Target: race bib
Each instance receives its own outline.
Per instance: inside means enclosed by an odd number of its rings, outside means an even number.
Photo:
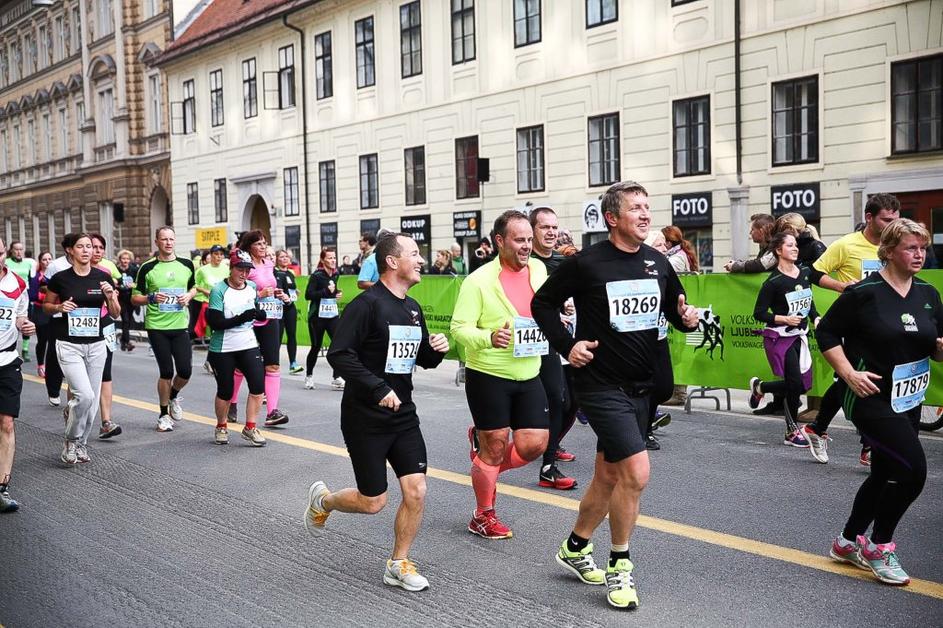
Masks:
[[[79,338],[98,337],[99,335],[101,310],[98,308],[76,308],[68,313],[68,336]]]
[[[660,311],[658,321],[658,340],[660,341],[666,339],[668,334],[668,323],[666,318],[663,312]]]
[[[106,342],[106,346],[109,351],[114,352],[117,350],[117,342],[116,327],[114,323],[108,323],[103,330],[103,335]]]
[[[290,301],[293,303],[297,302],[297,298],[298,298],[296,289],[289,289],[288,292],[289,298],[290,296]]]
[[[421,327],[406,325],[389,325],[389,341],[385,369],[385,373],[396,374],[410,374],[415,366],[416,358],[421,340],[422,332]]]
[[[5,331],[10,329],[14,321],[14,314],[15,300],[5,297],[0,297],[0,331]]]
[[[660,303],[661,293],[657,279],[609,281],[606,286],[607,297],[609,305],[609,318],[610,324],[617,332],[631,332],[657,328],[660,311]]]
[[[283,302],[279,299],[275,297],[266,297],[259,300],[259,308],[263,310],[266,313],[267,319],[282,319],[283,315]]]
[[[930,374],[929,357],[922,360],[895,366],[892,375],[891,402],[892,409],[898,413],[902,413],[918,406],[923,402],[930,380]]]
[[[811,288],[806,288],[791,292],[786,294],[786,299],[788,307],[788,316],[799,316],[803,318],[807,317],[811,309],[813,298]]]
[[[121,278],[123,287],[130,288],[133,283],[133,279],[130,275],[124,274],[123,274]]]
[[[179,301],[179,299],[185,292],[184,288],[161,288],[157,292],[166,296],[168,300],[162,303],[158,303],[158,311],[163,312],[177,312],[183,310],[183,306]]]
[[[862,267],[861,278],[864,279],[874,273],[880,271],[883,267],[883,263],[879,260],[862,260]]]
[[[330,319],[338,316],[338,309],[337,300],[333,298],[323,298],[320,302],[318,313],[318,318]]]
[[[540,356],[548,354],[549,350],[549,344],[544,335],[537,325],[533,318],[517,316],[514,320],[514,338],[513,357],[523,357]]]

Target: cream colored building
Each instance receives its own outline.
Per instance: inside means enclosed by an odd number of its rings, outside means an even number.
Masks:
[[[427,237],[433,250],[454,241],[456,224],[480,211],[485,232],[501,210],[548,204],[556,208],[563,224],[588,242],[600,238],[593,208],[600,194],[614,180],[635,179],[650,190],[656,225],[683,224],[708,267],[749,252],[747,221],[751,213],[801,209],[829,240],[853,229],[868,193],[900,192],[907,213],[927,222],[943,246],[943,0],[739,0],[705,0],[363,0],[214,0],[161,58],[178,124],[171,141],[175,223],[201,227],[226,226],[228,237],[253,226],[268,229],[276,245],[290,244],[304,264],[335,236],[341,255],[356,254],[360,231],[369,227],[407,228]],[[256,111],[249,105],[250,76],[255,76]],[[482,161],[487,158],[491,176],[480,184]]]
[[[170,0],[57,0],[48,7],[34,7],[30,0],[17,0],[0,6],[0,215],[6,240],[22,240],[35,256],[45,249],[60,254],[59,242],[66,231],[99,231],[106,237],[110,254],[127,247],[143,258],[153,249],[153,228],[172,219],[169,204],[169,142],[166,85],[159,71],[149,65],[165,48],[171,36]]]

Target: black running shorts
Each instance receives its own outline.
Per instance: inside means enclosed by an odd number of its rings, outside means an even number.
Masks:
[[[273,319],[265,325],[253,327],[257,339],[261,353],[264,366],[278,366],[280,362],[281,331],[277,320]]]
[[[631,396],[620,389],[590,392],[579,391],[580,406],[597,436],[597,452],[603,452],[605,462],[614,463],[646,450],[644,438],[647,430],[649,401],[647,392],[644,396]]]
[[[388,489],[386,464],[388,460],[397,478],[416,473],[427,473],[427,453],[423,437],[418,424],[403,431],[387,433],[373,433],[354,428],[345,428],[342,424],[342,432],[354,471],[358,491],[365,496],[372,497],[384,494]]]
[[[548,429],[549,425],[547,397],[539,377],[523,381],[505,379],[467,368],[465,390],[469,408],[476,428],[482,430],[493,430],[507,428],[516,429]]]
[[[21,371],[22,359],[17,357],[10,364],[0,367],[0,414],[10,416],[15,418],[19,415],[20,409],[20,399],[22,391],[23,378]]]

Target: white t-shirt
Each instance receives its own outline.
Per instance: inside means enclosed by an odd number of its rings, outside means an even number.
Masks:
[[[7,294],[15,293],[19,288],[18,278],[13,272],[8,270],[0,280],[0,307],[0,366],[6,366],[19,357],[20,343],[20,333],[16,326],[16,318],[27,316],[29,303],[28,290],[24,287],[21,293],[15,298],[9,298]],[[3,351],[10,346],[14,347],[8,351]]]

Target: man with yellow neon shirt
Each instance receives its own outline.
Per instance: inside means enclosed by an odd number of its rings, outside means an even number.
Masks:
[[[881,269],[882,265],[878,258],[878,247],[883,229],[899,217],[900,203],[894,195],[881,193],[870,196],[864,210],[865,226],[862,231],[849,234],[832,243],[813,265],[811,280],[822,287],[841,292],[847,287]],[[836,380],[821,399],[821,406],[813,421],[800,430],[810,445],[810,451],[818,462],[827,463],[827,429],[841,405],[841,400],[846,389],[844,382]],[[863,465],[870,465],[870,447],[864,446],[858,461]],[[829,273],[834,273],[835,278],[829,277]]]

